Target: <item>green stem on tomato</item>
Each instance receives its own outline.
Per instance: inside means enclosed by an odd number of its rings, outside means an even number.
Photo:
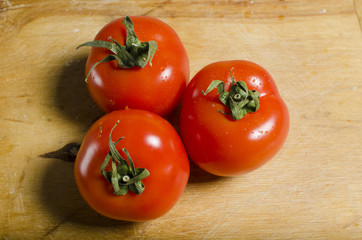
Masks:
[[[234,77],[232,74],[232,69],[230,70],[231,80],[230,92],[225,91],[225,86],[223,81],[219,80],[215,80],[211,82],[206,91],[202,91],[205,96],[207,94],[215,88],[217,88],[219,96],[219,100],[227,107],[230,109],[232,116],[234,120],[239,120],[244,117],[248,113],[255,112],[260,108],[259,99],[260,95],[258,91],[254,90],[249,90],[246,83],[243,81],[239,81],[235,82]],[[224,114],[228,114],[221,111],[219,111]]]
[[[85,81],[87,81],[91,71],[100,63],[108,62],[116,60],[118,64],[119,68],[124,68],[139,67],[143,68],[147,65],[148,61],[151,67],[152,65],[152,59],[157,49],[157,44],[154,40],[149,41],[141,42],[135,34],[134,29],[133,23],[130,18],[127,16],[123,18],[122,22],[126,29],[127,34],[126,39],[126,45],[124,46],[119,43],[114,39],[110,37],[109,38],[110,41],[97,40],[84,43],[78,46],[77,49],[84,46],[97,47],[105,48],[111,51],[113,53],[108,55],[104,58],[93,65],[89,71],[86,77]]]
[[[113,187],[113,191],[115,195],[124,195],[131,191],[139,195],[144,191],[145,187],[141,180],[142,180],[150,175],[149,171],[144,168],[135,168],[133,161],[128,151],[123,147],[122,152],[126,154],[127,160],[121,156],[116,147],[116,146],[120,140],[124,139],[124,137],[120,138],[115,142],[113,142],[111,136],[114,129],[118,125],[119,121],[117,121],[110,133],[108,143],[110,150],[106,156],[102,165],[101,166],[101,172],[104,177],[111,183]],[[108,171],[104,170],[111,160],[111,164],[112,170]]]

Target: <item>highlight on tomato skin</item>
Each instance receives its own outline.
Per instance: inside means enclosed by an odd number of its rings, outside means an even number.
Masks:
[[[152,112],[164,117],[173,111],[178,105],[189,80],[190,68],[187,53],[179,37],[173,28],[159,19],[145,16],[132,16],[116,19],[107,24],[99,31],[94,40],[80,45],[79,47],[87,46],[91,48],[86,64],[85,73],[87,85],[90,95],[99,107],[106,113],[119,109],[123,109],[127,106],[133,109],[140,109]]]
[[[188,157],[180,137],[170,123],[158,115],[142,110],[127,109],[114,111],[105,115],[94,123],[85,136],[78,153],[75,164],[74,173],[77,186],[82,196],[89,206],[101,215],[118,220],[137,222],[142,222],[158,218],[170,211],[180,198],[186,186],[190,172]],[[127,163],[127,167],[121,167],[122,159]],[[121,158],[119,162],[115,157],[118,151]],[[113,148],[110,159],[110,143]],[[144,173],[144,169],[148,171],[148,175]],[[114,162],[117,166],[111,166]],[[115,192],[115,185],[118,190]],[[127,182],[132,183],[127,186]]]
[[[180,133],[190,159],[207,172],[221,176],[235,176],[252,171],[262,166],[276,155],[286,140],[289,129],[289,113],[286,105],[279,93],[276,85],[272,77],[264,68],[250,61],[238,60],[211,63],[197,73],[190,82],[185,91],[182,104],[180,118]]]

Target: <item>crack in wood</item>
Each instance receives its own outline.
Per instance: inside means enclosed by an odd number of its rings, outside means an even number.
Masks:
[[[362,0],[354,0],[353,2],[353,6],[356,13],[356,14],[359,24],[361,32],[362,32],[362,20],[361,16],[362,8]]]
[[[46,232],[43,236],[43,240],[44,239],[47,237],[48,237],[55,232],[70,219],[75,215],[77,214],[77,210],[76,212],[74,212],[66,216],[58,223],[47,231]]]
[[[148,11],[142,14],[143,16],[147,16],[151,13],[160,8],[162,8],[167,4],[170,2],[171,2],[171,0],[167,0],[157,5]]]

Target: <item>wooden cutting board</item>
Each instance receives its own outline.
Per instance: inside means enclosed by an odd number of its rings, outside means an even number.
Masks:
[[[0,157],[0,239],[362,239],[362,233],[362,80],[362,41],[361,28],[362,0],[237,0],[213,1],[209,0],[187,1],[180,0],[88,1],[2,0],[0,4]],[[192,164],[189,184],[177,205],[163,217],[146,223],[130,223],[111,220],[98,215],[87,206],[79,194],[73,178],[73,163],[51,158],[44,158],[40,155],[59,149],[71,141],[80,143],[88,128],[102,113],[89,96],[84,81],[83,69],[89,49],[75,50],[76,46],[93,38],[99,29],[111,20],[126,15],[146,15],[159,18],[173,27],[181,38],[188,52],[191,65],[191,77],[204,66],[215,61],[234,59],[246,59],[260,64],[270,72],[290,110],[291,126],[287,141],[277,156],[263,167],[249,174],[233,178],[220,178],[207,174]]]

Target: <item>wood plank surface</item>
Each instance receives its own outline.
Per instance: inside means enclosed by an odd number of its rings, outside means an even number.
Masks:
[[[362,0],[227,0],[223,1],[191,0],[82,1],[78,0],[51,1],[39,0],[1,0],[0,5],[0,149],[0,239],[362,239],[362,233],[362,106],[362,37],[361,32]],[[290,111],[291,125],[287,141],[279,154],[263,167],[249,174],[233,178],[221,178],[207,174],[192,163],[189,183],[178,204],[166,215],[153,221],[142,223],[130,223],[111,220],[98,215],[86,205],[77,190],[73,175],[73,163],[51,158],[41,158],[42,154],[56,150],[71,142],[81,142],[88,128],[102,113],[89,96],[84,82],[83,70],[89,49],[75,50],[76,46],[93,38],[99,29],[110,21],[125,15],[146,15],[159,18],[173,27],[181,38],[189,55],[192,76],[205,65],[215,61],[234,59],[246,59],[260,64],[271,73]],[[177,128],[177,112],[171,119]]]

